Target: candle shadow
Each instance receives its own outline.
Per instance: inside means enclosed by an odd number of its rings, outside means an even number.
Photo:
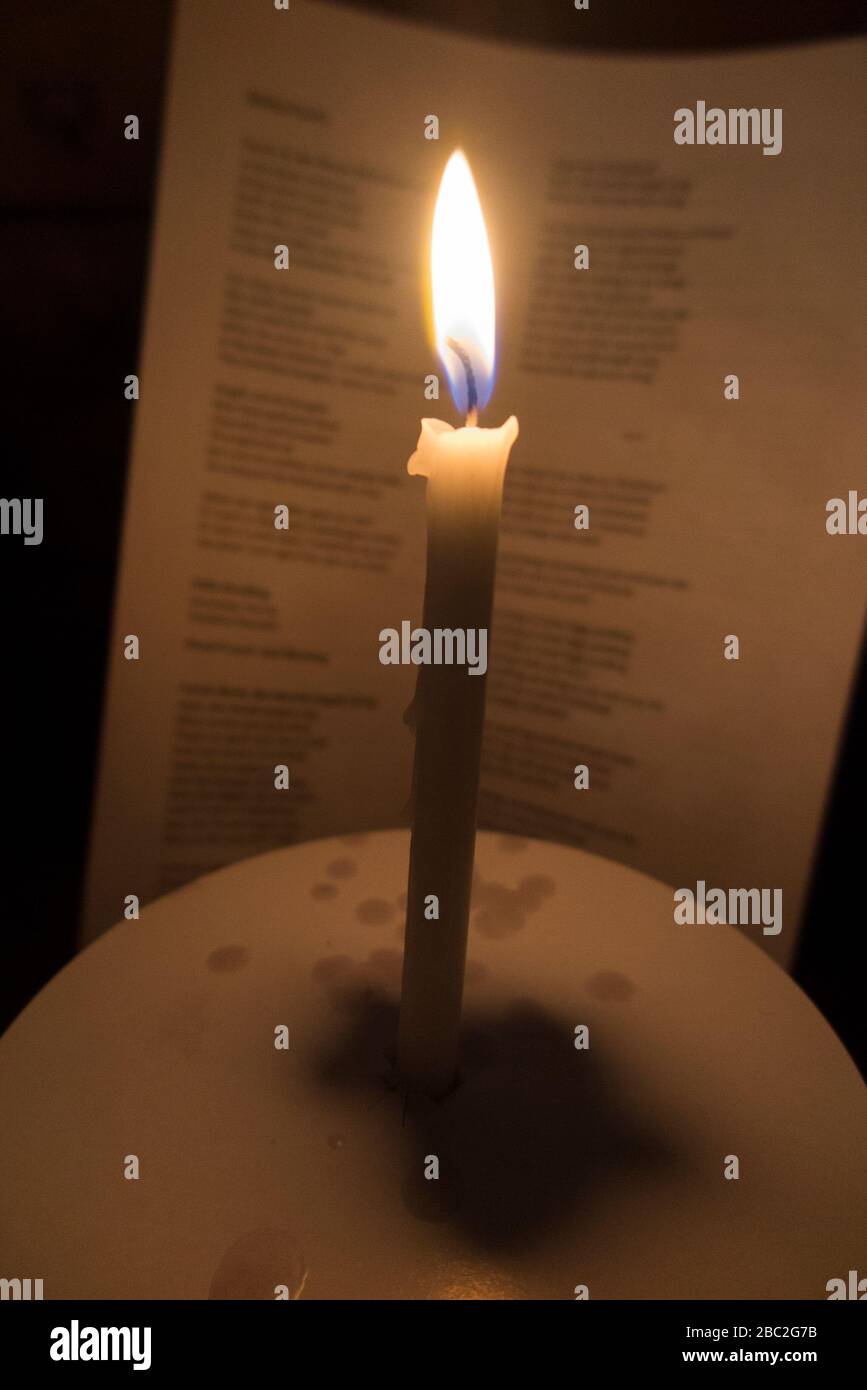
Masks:
[[[448,1221],[482,1249],[501,1252],[528,1249],[578,1207],[597,1214],[599,1197],[620,1185],[644,1181],[681,1165],[682,1160],[662,1119],[640,1116],[620,1103],[618,1077],[599,1049],[575,1050],[572,1025],[529,999],[516,1000],[500,1014],[467,1007],[462,1028],[460,1080],[454,1090],[438,1103],[402,1090],[393,1070],[399,1006],[376,969],[365,975],[356,964],[353,983],[332,1000],[345,1021],[344,1031],[332,1051],[316,1060],[317,1079],[338,1088],[367,1089],[380,1115],[385,1141],[399,1145],[404,1167],[401,1197],[406,1208],[421,1221]]]

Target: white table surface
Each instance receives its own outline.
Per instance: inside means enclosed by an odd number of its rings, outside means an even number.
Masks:
[[[855,1067],[825,1020],[785,973],[733,926],[675,926],[671,888],[599,857],[546,843],[481,834],[465,1006],[464,1081],[440,1106],[403,1097],[386,1083],[399,981],[408,833],[389,832],[306,843],[224,869],[158,901],[89,946],[38,995],[0,1042],[0,1274],[44,1279],[45,1298],[273,1298],[280,1284],[295,1298],[572,1298],[579,1283],[595,1298],[826,1298],[826,1281],[865,1265],[867,1094]],[[574,1049],[578,1024],[590,1025],[590,1050]],[[440,1180],[424,1180],[424,1159],[438,1156]],[[726,1156],[739,1156],[740,1179],[724,1179]],[[289,1050],[274,1049],[274,1029],[289,1026]],[[124,1159],[138,1156],[140,1179],[124,1178]]]

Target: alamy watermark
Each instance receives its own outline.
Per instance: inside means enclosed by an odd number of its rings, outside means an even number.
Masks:
[[[69,1327],[57,1326],[51,1330],[50,1358],[57,1361],[132,1361],[134,1371],[150,1369],[151,1364],[151,1343],[152,1329],[148,1327],[112,1327],[80,1326],[78,1319],[73,1319]]]
[[[466,665],[470,676],[485,675],[487,668],[487,629],[412,628],[410,620],[403,620],[399,630],[392,628],[384,629],[379,632],[379,660],[381,664],[424,665]]]
[[[43,535],[43,499],[12,499],[0,498],[0,534],[23,536],[25,545],[38,545],[42,543]]]
[[[40,1301],[44,1299],[43,1286],[44,1282],[42,1278],[5,1278],[0,1278],[0,1301]]]
[[[679,924],[711,924],[762,925],[764,935],[778,935],[782,928],[782,889],[736,889],[706,888],[705,880],[698,880],[695,890],[683,887],[674,892],[674,921]]]
[[[705,101],[698,100],[695,111],[684,106],[674,112],[674,142],[680,145],[762,145],[764,156],[777,156],[782,150],[782,108],[730,108],[708,107]]]

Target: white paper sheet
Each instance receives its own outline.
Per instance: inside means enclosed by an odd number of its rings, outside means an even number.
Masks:
[[[226,0],[182,0],[178,7],[131,468],[84,929],[86,939],[118,920],[128,893],[147,900],[217,866],[295,839],[395,824],[405,818],[413,743],[402,723],[415,672],[378,663],[379,629],[420,618],[424,556],[424,485],[405,474],[422,414],[456,420],[425,326],[424,289],[432,206],[445,159],[460,144],[471,161],[488,223],[497,283],[500,372],[484,424],[517,414],[522,428],[507,477],[489,684],[482,824],[588,847],[679,886],[782,888],[785,926],[777,938],[746,929],[782,960],[790,959],[864,618],[866,538],[828,536],[824,505],[864,478],[857,403],[863,378],[864,82],[864,41],[690,59],[558,55],[473,41],[302,0],[285,12]],[[757,146],[676,146],[673,111],[702,99],[726,107],[783,108],[783,152],[768,158]],[[590,270],[573,269],[573,246],[590,246]],[[572,768],[590,766],[590,790],[574,790]],[[442,399],[425,401],[424,378],[440,375]],[[590,506],[590,530],[574,530],[574,506]],[[274,790],[274,765],[290,767],[290,790]],[[740,376],[740,400],[723,399],[726,374]],[[140,637],[140,660],[123,658],[125,635]],[[740,660],[723,659],[726,635],[739,636]],[[289,246],[289,270],[274,269],[274,245]],[[273,528],[276,505],[290,507],[289,531]],[[440,140],[424,139],[427,115],[438,115]]]

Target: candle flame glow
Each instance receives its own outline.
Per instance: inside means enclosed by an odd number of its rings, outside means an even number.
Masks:
[[[431,254],[431,274],[436,347],[443,364],[456,407],[465,416],[483,408],[490,398],[494,379],[495,347],[495,298],[493,269],[483,214],[470,167],[462,151],[454,151],[444,170],[433,219]]]

